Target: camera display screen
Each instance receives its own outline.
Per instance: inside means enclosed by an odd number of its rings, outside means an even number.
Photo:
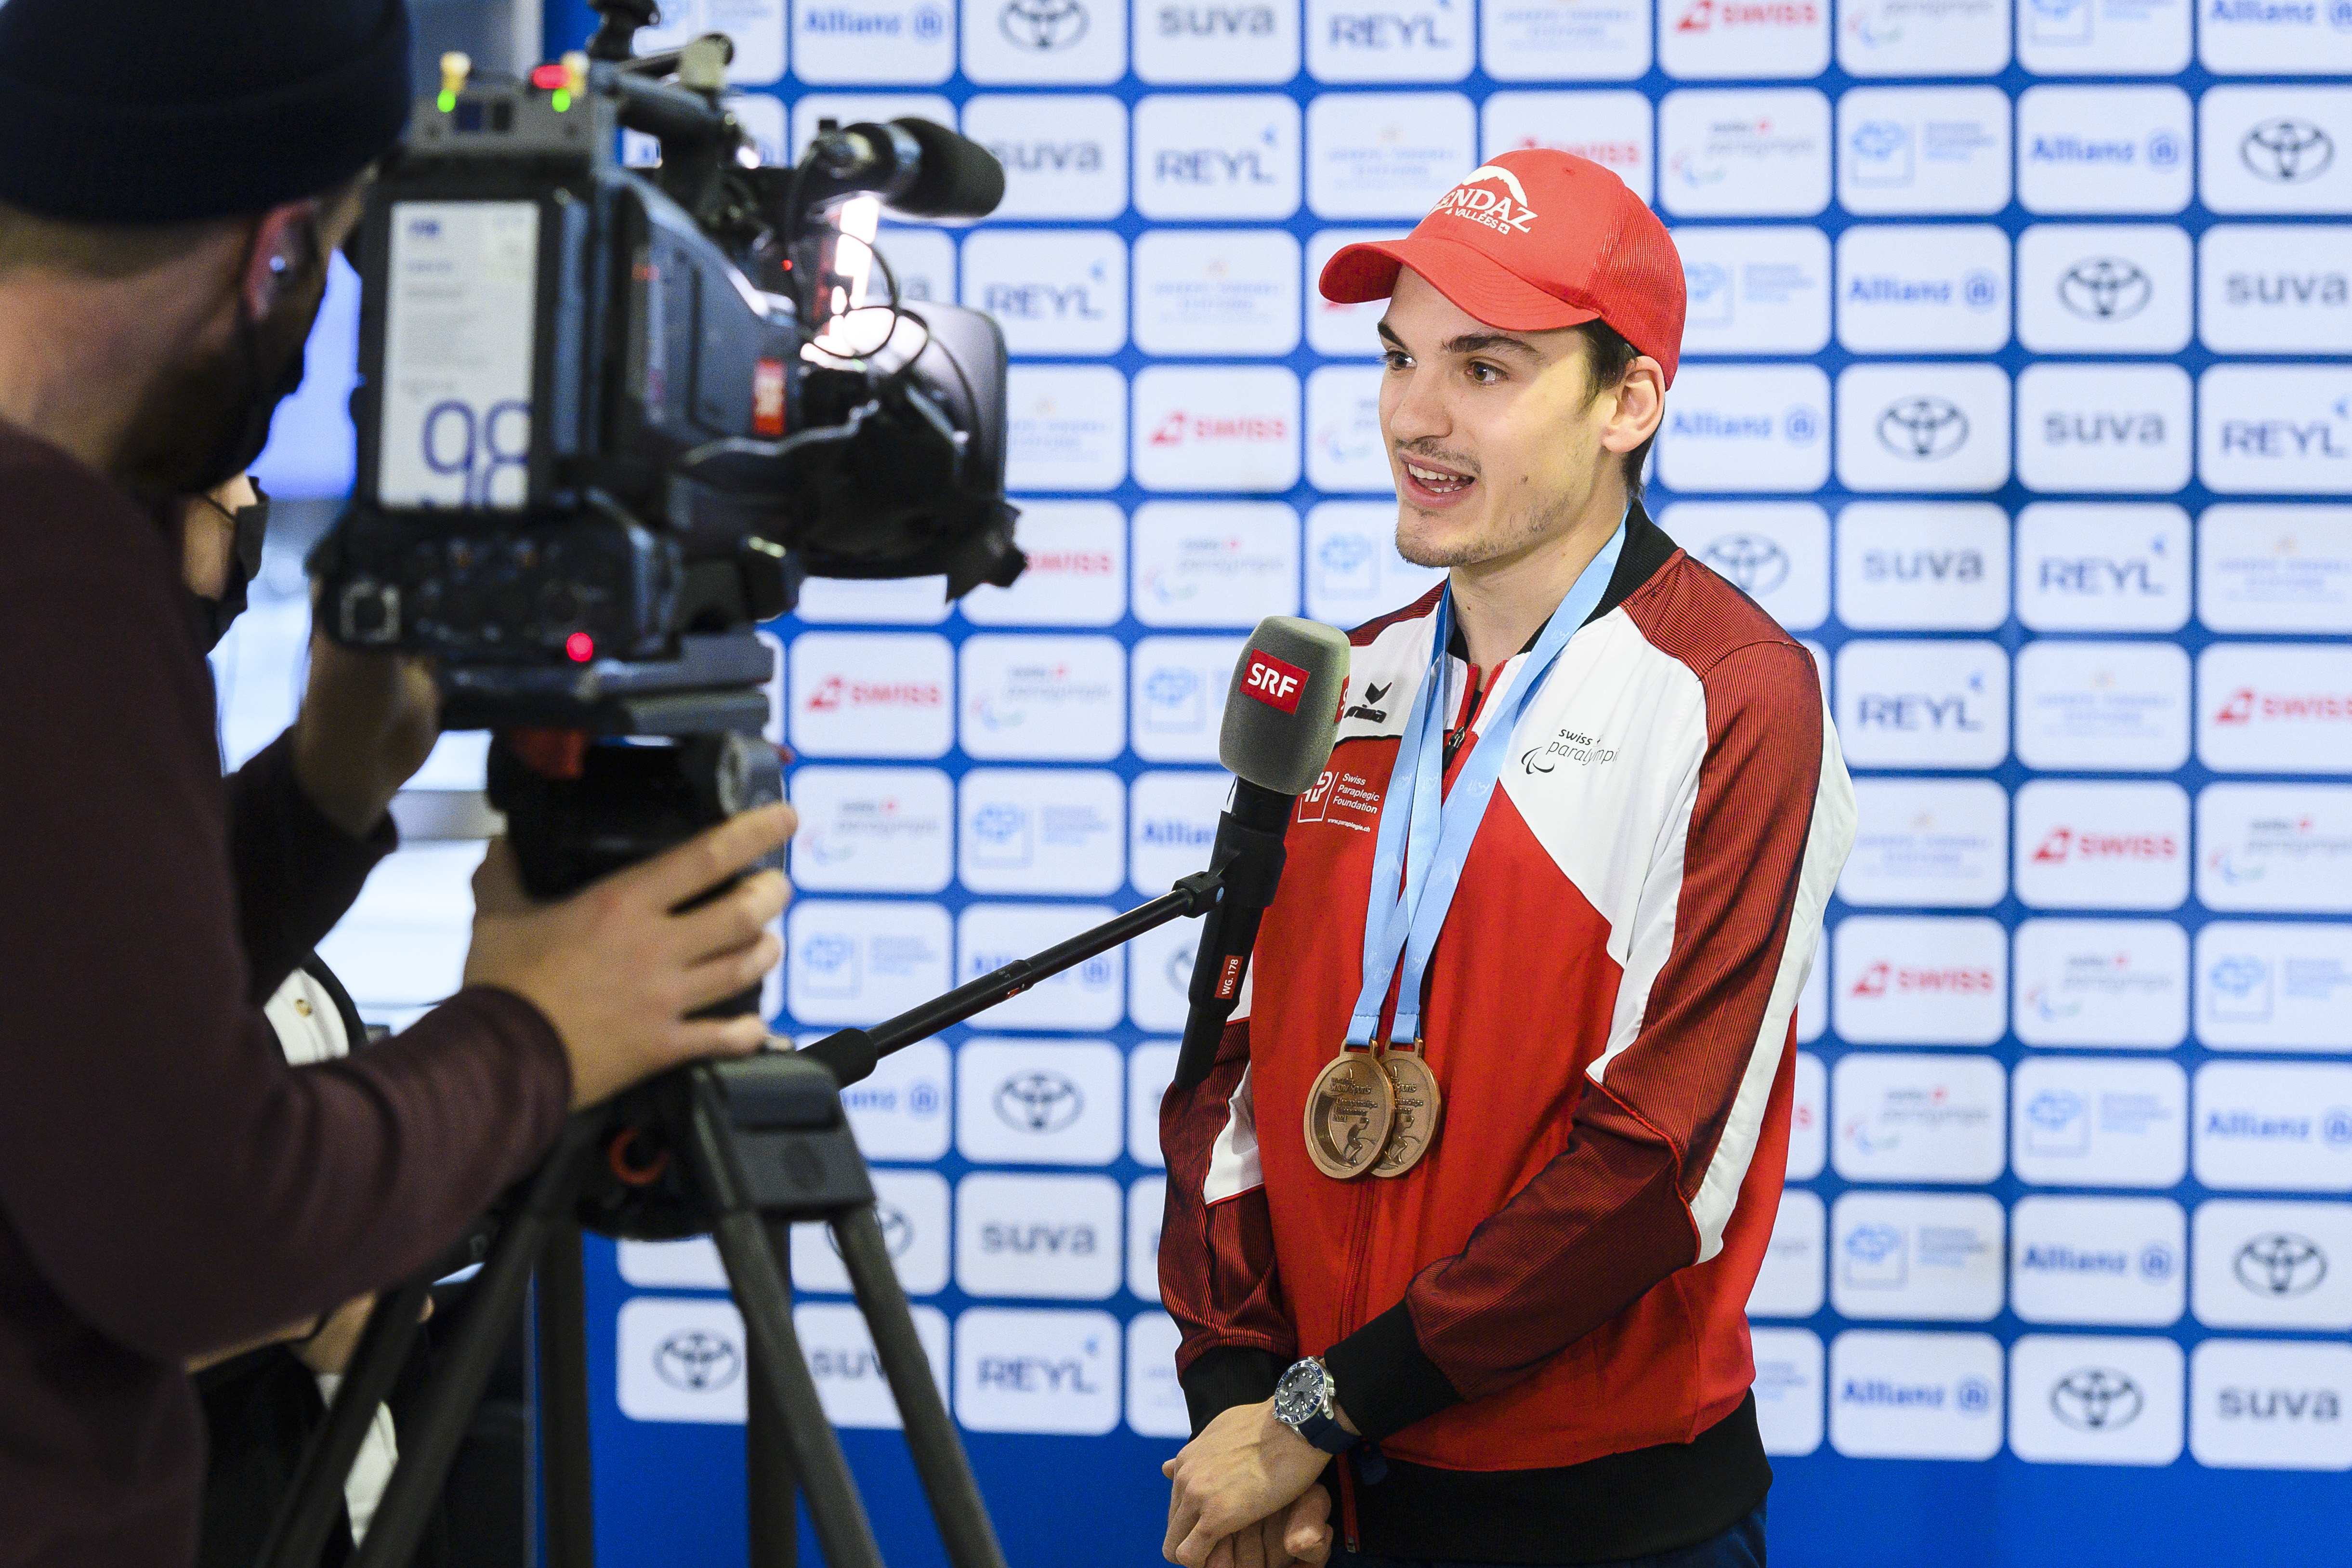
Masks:
[[[540,212],[530,201],[419,201],[396,204],[391,226],[376,500],[386,507],[521,508],[527,499],[534,356]]]

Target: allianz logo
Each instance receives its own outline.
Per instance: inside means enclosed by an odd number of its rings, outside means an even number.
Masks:
[[[2125,1249],[2082,1247],[2063,1244],[2028,1244],[2019,1252],[2018,1266],[2021,1272],[2064,1278],[2106,1278],[2121,1279],[2136,1276],[2156,1284],[2171,1278],[2178,1265],[2171,1249],[2153,1243],[2142,1248],[2137,1257]]]
[[[980,1227],[980,1243],[982,1253],[1003,1255],[1085,1258],[1096,1255],[1099,1249],[1098,1231],[1091,1223],[989,1222]]]
[[[1273,9],[1266,5],[1223,6],[1213,5],[1162,5],[1154,16],[1158,35],[1163,37],[1271,37],[1277,32],[1277,22]]]
[[[800,28],[803,33],[822,37],[907,37],[926,43],[944,37],[947,26],[945,12],[928,4],[908,11],[868,11],[845,6],[811,6],[799,11]]]
[[[2209,1111],[2199,1131],[2203,1138],[2305,1144],[2323,1143],[2331,1148],[2352,1147],[2352,1108],[2332,1107],[2315,1115],[2267,1113],[2245,1108],[2218,1109]]]
[[[1100,143],[1095,141],[1059,142],[1034,140],[1031,141],[1001,141],[987,142],[987,149],[1009,172],[1043,174],[1063,173],[1091,174],[1100,172],[1105,163]]]
[[[1213,844],[1214,830],[1211,826],[1178,818],[1146,818],[1139,825],[1138,842],[1148,847],[1158,849],[1206,849]]]
[[[870,1081],[844,1089],[839,1097],[846,1111],[874,1115],[905,1114],[926,1118],[940,1113],[944,1100],[939,1085],[922,1080],[904,1086],[876,1085]]]
[[[984,1388],[1016,1394],[1091,1394],[1100,1391],[1087,1360],[1073,1357],[1056,1359],[1032,1355],[1012,1356],[983,1355],[976,1359],[975,1380]]]
[[[1990,1412],[1993,1399],[1991,1388],[1984,1380],[1973,1377],[1960,1379],[1956,1384],[1908,1383],[1884,1377],[1849,1377],[1840,1384],[1838,1397],[1841,1405],[1889,1409],[1950,1410],[1966,1416],[1980,1416]]]
[[[2180,138],[2173,132],[2159,130],[2148,135],[2144,145],[2130,139],[2069,135],[2036,135],[2028,142],[2028,157],[2033,163],[2063,165],[2118,167],[2142,163],[2150,168],[2166,169],[2179,165],[2185,151]]]
[[[1441,16],[1433,12],[1412,13],[1335,13],[1328,17],[1328,40],[1336,47],[1375,51],[1451,48],[1451,38],[1440,35]]]
[[[2000,304],[2000,282],[1990,273],[1978,268],[1957,280],[1947,278],[1912,278],[1885,273],[1857,273],[1848,277],[1844,292],[1846,302],[1854,304],[1900,306],[1946,306],[1957,300],[1971,310],[1988,310]]]
[[[1794,405],[1776,417],[1771,414],[1713,409],[1670,409],[1667,435],[1683,439],[1752,442],[1782,439],[1796,447],[1809,445],[1821,435],[1824,424],[1819,412],[1806,405]]]
[[[1985,562],[1982,553],[1973,548],[1945,551],[1919,550],[1904,552],[1875,550],[1864,552],[1862,563],[1864,579],[1870,583],[1937,583],[1974,584],[1984,580]]]
[[[2147,557],[2112,558],[2101,556],[2047,556],[2038,561],[2036,581],[2042,592],[2085,596],[2128,595],[2154,596],[2168,591],[2157,582],[2151,563]]]
[[[992,315],[1026,320],[1103,320],[1107,312],[1097,301],[1095,289],[1085,283],[1059,284],[1039,283],[990,283],[984,288],[982,308]]]

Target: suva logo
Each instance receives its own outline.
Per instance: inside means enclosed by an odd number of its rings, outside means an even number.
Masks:
[[[2238,1419],[2334,1422],[2342,1418],[2338,1393],[2331,1389],[2244,1388],[2225,1386],[2218,1392],[2217,1411],[2223,1419]]]
[[[1887,450],[1910,460],[1931,461],[1949,457],[1966,444],[1970,429],[1965,413],[1948,399],[1932,395],[1920,395],[1897,400],[1880,413],[1875,425],[1877,438]]]
[[[2225,301],[2231,307],[2276,306],[2342,308],[2352,301],[2352,282],[2344,272],[2260,274],[2236,271],[2226,276],[2224,286]]]
[[[1088,29],[1089,15],[1080,0],[1008,0],[1000,14],[999,26],[1003,36],[1016,47],[1040,52],[1056,51],[1073,47],[1083,38]]]
[[[988,142],[987,150],[1009,170],[1027,174],[1049,174],[1066,173],[1088,175],[1100,172],[1103,163],[1102,147],[1097,141],[1056,142],[1040,140],[1028,142],[1003,141]]]
[[[2237,1250],[2231,1268],[2242,1286],[2260,1296],[2280,1299],[2303,1296],[2316,1289],[2327,1275],[2328,1264],[2325,1251],[2315,1240],[2296,1234],[2281,1231],[2267,1233],[2251,1238]]]
[[[1265,5],[1232,7],[1214,5],[1164,5],[1157,12],[1157,30],[1162,37],[1271,37],[1277,29],[1274,10]]]
[[[995,1090],[992,1102],[1001,1121],[1021,1131],[1042,1134],[1061,1131],[1074,1124],[1085,1107],[1084,1095],[1073,1081],[1060,1073],[1040,1069],[1008,1077]]]
[[[1440,200],[1431,216],[1443,214],[1473,222],[1503,234],[1526,233],[1538,217],[1517,177],[1508,170],[1492,163],[1479,166]],[[1500,191],[1488,186],[1500,185]]]
[[[2049,1395],[2052,1411],[2063,1424],[2078,1430],[2091,1432],[2116,1430],[2129,1425],[2143,1412],[2145,1398],[2137,1384],[2125,1373],[2108,1368],[2089,1367],[2074,1370],[2058,1380]]]
[[[2247,132],[2241,143],[2241,158],[2245,166],[2259,178],[2277,184],[2298,184],[2317,178],[2332,163],[2335,149],[2332,139],[2323,128],[2306,120],[2285,115],[2259,122]]]
[[[720,1336],[700,1330],[686,1330],[673,1334],[660,1342],[654,1352],[654,1369],[662,1381],[683,1390],[698,1393],[709,1392],[727,1386],[740,1374],[743,1361],[734,1343]]]
[[[2121,321],[2137,315],[2152,298],[2153,283],[2143,269],[2128,259],[2112,257],[2091,257],[2074,263],[2059,278],[2057,292],[2061,304],[2075,316],[2093,321]]]
[[[1772,593],[1787,581],[1791,564],[1786,551],[1775,541],[1765,535],[1736,531],[1717,538],[1705,546],[1700,555],[1706,563],[1749,595]]]

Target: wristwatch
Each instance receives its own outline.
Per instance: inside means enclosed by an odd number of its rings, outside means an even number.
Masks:
[[[1361,1440],[1343,1427],[1334,1411],[1335,1382],[1319,1360],[1306,1357],[1291,1366],[1277,1384],[1273,1401],[1273,1415],[1319,1450],[1336,1455],[1351,1449]]]

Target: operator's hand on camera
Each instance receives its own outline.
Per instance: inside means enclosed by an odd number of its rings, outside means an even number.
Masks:
[[[294,770],[301,791],[331,821],[355,838],[366,837],[381,821],[394,795],[423,764],[433,747],[439,730],[437,689],[429,661],[420,657],[359,652],[315,634],[311,644],[308,684],[294,737]]]
[[[1186,1568],[1207,1568],[1217,1551],[1248,1552],[1253,1545],[1228,1540],[1273,1518],[1286,1523],[1279,1540],[1286,1541],[1288,1510],[1310,1493],[1330,1458],[1275,1417],[1271,1399],[1261,1404],[1232,1407],[1216,1417],[1161,1468],[1173,1484],[1163,1557]],[[1265,1542],[1263,1530],[1254,1548],[1262,1555]]]
[[[509,989],[538,1005],[558,1032],[571,1062],[573,1109],[593,1104],[656,1073],[699,1058],[748,1054],[762,1046],[768,1031],[760,1017],[690,1018],[686,1016],[758,984],[781,958],[781,943],[767,928],[789,899],[782,876],[761,869],[708,903],[680,913],[677,907],[724,881],[787,842],[797,824],[789,805],[774,805],[742,814],[654,858],[614,874],[560,901],[537,905],[525,894],[511,848],[497,839],[472,880],[478,906],[464,981]]]

